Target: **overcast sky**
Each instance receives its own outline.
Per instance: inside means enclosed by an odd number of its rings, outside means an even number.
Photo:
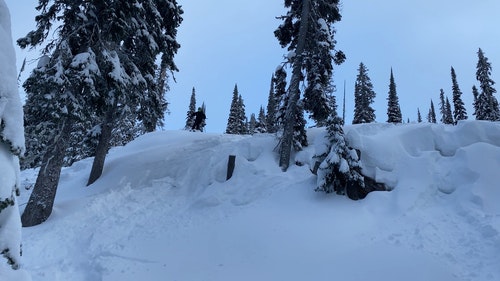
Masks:
[[[425,120],[432,99],[437,107],[441,87],[452,102],[450,67],[454,66],[470,120],[472,117],[472,85],[476,84],[475,75],[478,48],[482,48],[493,67],[492,79],[500,84],[500,0],[467,1],[463,0],[390,0],[368,1],[354,0],[342,2],[342,20],[336,26],[337,48],[347,53],[347,62],[335,68],[334,83],[337,87],[337,101],[341,115],[343,85],[346,80],[346,122],[351,123],[354,104],[353,91],[359,63],[363,62],[367,67],[377,96],[374,105],[378,122],[385,122],[390,71],[392,66],[404,120],[417,121],[417,107]],[[274,17],[284,14],[283,0],[259,0],[247,1],[229,0],[207,1],[178,0],[185,10],[183,23],[179,29],[178,38],[181,48],[175,58],[180,71],[175,74],[176,82],[170,81],[170,90],[167,94],[171,114],[167,115],[165,129],[181,129],[184,125],[192,88],[196,89],[198,106],[205,102],[207,109],[207,132],[225,132],[233,90],[236,83],[245,103],[247,115],[258,114],[260,106],[266,107],[272,72],[282,63],[284,52],[272,33],[281,22]],[[14,40],[24,35],[35,27],[34,17],[37,0],[5,0],[11,11]],[[25,57],[31,63],[27,68],[33,68],[39,55],[38,51],[22,51],[18,50],[18,67]],[[21,76],[23,81],[29,73],[25,73]]]

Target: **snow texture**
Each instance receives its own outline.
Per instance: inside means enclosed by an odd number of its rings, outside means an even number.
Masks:
[[[309,170],[315,147],[321,148],[325,132],[323,128],[310,129],[307,134],[312,144],[296,155],[294,159],[307,165],[291,166],[285,173],[277,166],[274,135],[258,134],[251,136],[227,135],[180,131],[166,131],[147,134],[124,146],[111,149],[101,178],[90,187],[85,187],[93,159],[85,159],[63,169],[53,214],[43,225],[24,229],[24,265],[36,281],[83,280],[121,281],[128,280],[317,280],[406,280],[475,281],[500,280],[500,192],[498,188],[500,156],[500,123],[467,121],[454,126],[427,124],[367,124],[347,126],[345,130],[349,144],[360,150],[363,171],[394,188],[389,192],[372,192],[364,200],[353,201],[344,196],[314,192],[317,178]],[[21,173],[23,186],[32,187],[37,170],[26,170]],[[226,181],[228,155],[236,155],[236,164],[232,178]],[[22,188],[21,201],[26,202],[31,191]]]

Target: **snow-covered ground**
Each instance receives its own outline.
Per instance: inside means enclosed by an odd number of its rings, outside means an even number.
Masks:
[[[277,164],[274,135],[241,136],[177,131],[156,132],[141,137],[124,147],[113,148],[109,154],[102,178],[90,187],[85,186],[93,159],[85,159],[63,170],[53,213],[48,221],[39,226],[23,229],[23,265],[31,274],[34,281],[115,281],[138,280],[151,281],[298,280],[371,280],[418,281],[500,280],[500,123],[469,121],[455,126],[420,124],[389,125],[379,124],[348,126],[345,133],[351,145],[360,149],[364,171],[392,188],[392,192],[372,192],[365,200],[353,201],[341,196],[314,192],[316,178],[309,170],[309,162],[314,152],[314,142],[322,141],[324,129],[312,129],[308,131],[312,145],[294,157],[306,164],[302,166],[292,165],[287,172],[282,172]],[[21,173],[22,186],[29,187],[35,182],[36,170],[26,170]],[[232,179],[225,181],[228,155],[236,155],[236,166]],[[31,191],[23,188],[19,203],[23,209]]]

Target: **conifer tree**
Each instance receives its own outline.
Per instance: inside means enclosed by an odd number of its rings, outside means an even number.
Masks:
[[[354,94],[355,98],[355,106],[354,113],[353,124],[370,123],[375,121],[375,110],[370,106],[374,101],[376,95],[373,89],[373,86],[370,79],[368,75],[368,70],[365,65],[361,62],[358,69],[358,73],[355,84],[355,90]]]
[[[190,101],[189,108],[187,112],[186,119],[185,130],[189,130],[193,127],[194,121],[194,114],[196,111],[196,98],[195,89],[193,86],[192,93],[190,99]]]
[[[292,66],[292,75],[288,92],[288,103],[285,116],[284,128],[280,146],[280,167],[286,171],[289,165],[297,117],[297,109],[300,98],[299,86],[304,77],[307,81],[304,96],[304,108],[311,113],[311,117],[317,121],[324,120],[330,114],[329,101],[325,92],[332,91],[331,81],[333,70],[333,62],[340,64],[345,60],[345,55],[339,51],[332,55],[336,41],[333,38],[334,30],[332,25],[341,19],[338,0],[285,0],[285,6],[288,10],[287,15],[280,17],[284,22],[276,29],[275,34],[281,46],[289,51],[288,61]]]
[[[23,224],[35,225],[42,222],[50,215],[57,185],[66,150],[70,144],[67,140],[80,122],[97,124],[98,140],[94,152],[94,162],[88,183],[92,183],[101,175],[106,155],[111,143],[113,129],[119,124],[124,124],[123,119],[132,116],[142,121],[146,130],[151,130],[162,116],[166,104],[162,101],[163,89],[158,89],[156,58],[161,57],[162,69],[177,70],[172,58],[180,46],[176,41],[176,31],[181,21],[182,8],[173,0],[102,1],[66,1],[62,0],[50,1],[40,0],[37,8],[41,13],[36,17],[37,28],[18,40],[18,44],[23,48],[45,44],[42,54],[47,55],[49,59],[38,68],[24,84],[28,96],[44,95],[40,99],[43,103],[37,110],[51,117],[46,123],[54,129],[42,161],[43,165],[23,216]],[[55,39],[45,42],[51,31],[52,26],[56,21],[60,22]]]
[[[266,116],[264,108],[261,106],[259,112],[259,114],[257,118],[257,132],[260,133],[264,133],[268,132],[267,129],[267,116]]]
[[[276,119],[275,121],[276,129],[283,130],[285,121],[286,110],[288,105],[288,96],[286,92],[286,88],[287,84],[286,80],[287,74],[283,67],[279,67],[276,71],[274,76],[275,78],[275,90],[276,112]]]
[[[251,113],[250,119],[248,127],[249,128],[248,131],[249,134],[252,135],[256,133],[258,133],[257,128],[257,120],[254,113]]]
[[[476,119],[481,120],[486,120],[495,121],[500,120],[500,111],[497,99],[495,98],[494,93],[496,93],[496,89],[492,86],[496,83],[490,78],[492,68],[490,63],[488,62],[488,58],[484,56],[483,52],[480,47],[478,51],[478,61],[477,65],[476,78],[479,82],[481,91],[476,101],[477,111]]]
[[[321,163],[317,175],[317,183],[316,191],[322,191],[326,193],[336,192],[337,194],[346,195],[350,198],[355,200],[360,198],[359,191],[365,188],[364,177],[361,173],[361,168],[358,156],[355,150],[349,147],[345,140],[341,122],[343,121],[337,116],[332,114],[332,116],[329,120],[327,128],[327,147],[326,151],[319,151],[315,157]]]
[[[232,100],[226,129],[226,133],[229,134],[238,134],[240,133],[241,119],[239,96],[237,85],[236,83],[233,92]]]
[[[445,123],[446,119],[446,108],[445,99],[444,90],[442,89],[440,89],[440,93],[439,98],[440,100],[439,107],[441,115],[441,117],[440,121],[443,123]]]
[[[387,112],[388,118],[387,122],[390,123],[402,123],[402,116],[399,103],[399,99],[397,95],[396,86],[394,79],[392,68],[391,69],[390,79],[389,90],[389,94],[387,99],[388,101],[388,107]]]
[[[275,79],[274,72],[271,78],[271,79],[267,108],[267,113],[266,117],[265,122],[266,131],[270,133],[276,133],[277,131],[277,109],[278,107],[275,94]]]
[[[238,100],[238,134],[243,135],[248,134],[249,132],[248,125],[248,121],[246,115],[244,101],[241,95],[239,95]]]
[[[451,106],[450,102],[449,101],[448,97],[446,97],[445,104],[445,121],[442,123],[449,124],[455,124],[453,117]]]
[[[458,121],[462,120],[466,120],[468,118],[464,103],[461,98],[462,94],[458,84],[456,75],[455,71],[453,67],[451,67],[452,88],[453,94],[453,102],[454,108],[453,115],[455,123],[455,125]]]
[[[479,99],[479,92],[476,86],[474,85],[472,86],[473,100],[473,105],[474,111],[473,115],[476,116],[476,120],[478,120],[479,108],[478,97]]]
[[[417,108],[417,122],[420,123],[422,122],[422,118],[419,108]]]
[[[4,1],[0,1],[0,33],[1,47],[0,58],[1,62],[0,67],[0,115],[0,264],[0,280],[29,280],[25,271],[20,268],[21,262],[21,224],[16,196],[19,196],[20,171],[19,158],[25,151],[22,107],[16,83],[17,82],[15,52],[12,41],[10,14],[7,6]]]
[[[437,123],[436,115],[435,110],[435,109],[432,99],[431,100],[430,108],[429,110],[428,117],[427,119],[429,123]]]
[[[305,120],[303,106],[301,102],[299,101],[297,105],[297,110],[294,123],[295,124],[294,128],[293,143],[293,149],[296,151],[301,151],[303,148],[308,146],[307,133],[305,128],[307,121]]]

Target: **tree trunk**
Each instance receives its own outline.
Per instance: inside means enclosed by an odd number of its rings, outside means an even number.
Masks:
[[[59,135],[54,140],[49,148],[44,155],[41,167],[37,177],[35,185],[26,207],[21,217],[22,225],[25,227],[34,226],[43,223],[51,214],[59,181],[61,171],[66,150],[69,142],[68,141],[72,128],[70,120],[66,118],[61,126]]]
[[[91,171],[87,185],[88,186],[95,182],[102,174],[103,169],[106,156],[109,149],[111,139],[112,135],[113,126],[115,119],[116,104],[110,108],[106,114],[104,121],[101,127],[101,132],[98,144],[97,145],[94,159]]]
[[[293,59],[293,70],[289,88],[288,89],[289,100],[285,116],[285,123],[283,135],[281,142],[280,153],[280,161],[279,165],[283,171],[287,170],[289,166],[293,137],[294,133],[295,119],[297,108],[297,103],[300,97],[300,93],[299,88],[302,77],[303,53],[304,53],[307,36],[310,8],[310,0],[303,0],[303,4],[301,14],[301,21],[299,31],[295,57]]]

